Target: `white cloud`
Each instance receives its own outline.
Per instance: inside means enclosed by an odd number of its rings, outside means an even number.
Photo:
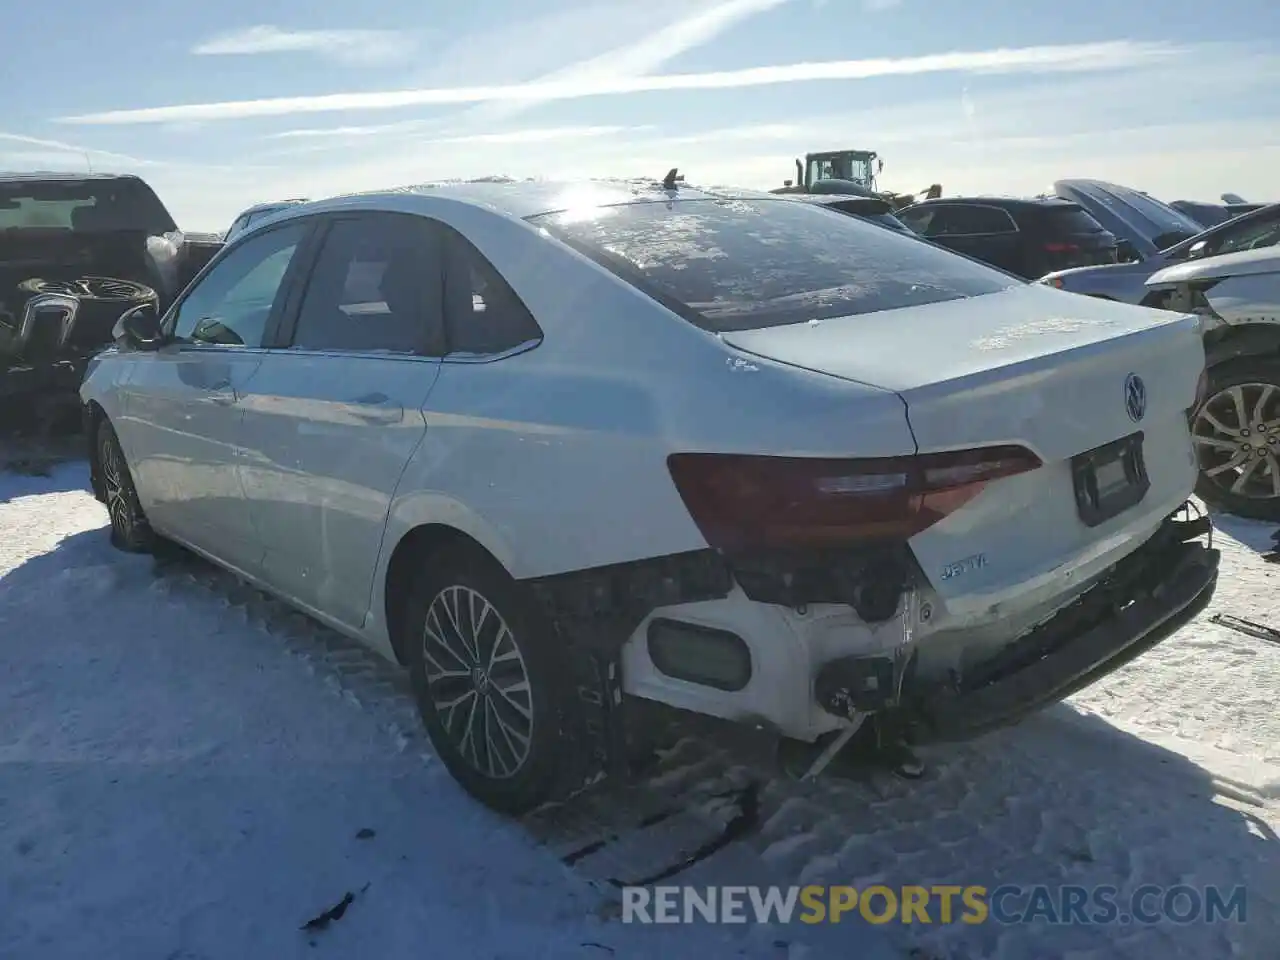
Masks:
[[[132,167],[151,165],[155,162],[129,155],[111,152],[55,140],[8,133],[0,133],[0,142],[4,142],[43,148],[39,151],[18,151],[5,154],[10,157],[26,155],[48,158],[61,158],[77,168],[92,167],[94,157],[104,161],[125,164]]]
[[[1168,43],[1110,42],[958,52],[912,57],[801,63],[714,72],[637,76],[596,76],[589,84],[565,80],[491,86],[331,94],[318,96],[274,98],[121,110],[60,118],[60,122],[87,125],[113,125],[225,120],[349,110],[376,110],[417,106],[512,101],[541,102],[659,91],[722,90],[824,80],[855,80],[876,77],[945,73],[1065,72],[1116,69],[1168,58],[1186,52]]]
[[[296,195],[323,196],[440,179],[500,174],[518,177],[660,176],[675,165],[695,183],[730,183],[767,189],[794,175],[793,159],[806,151],[844,146],[879,150],[886,163],[881,184],[907,193],[941,181],[946,193],[1038,193],[1062,177],[1091,176],[1127,183],[1168,199],[1212,199],[1231,189],[1252,200],[1277,200],[1274,171],[1280,167],[1280,129],[1266,110],[1280,77],[1280,55],[1266,48],[1198,43],[1183,57],[1149,61],[1127,70],[1018,76],[1017,81],[978,74],[936,80],[924,99],[889,98],[863,108],[855,97],[823,98],[824,108],[799,112],[793,98],[771,108],[751,109],[749,122],[709,129],[701,118],[635,100],[610,111],[615,128],[599,128],[598,110],[563,110],[563,126],[457,128],[436,120],[376,136],[306,135],[234,144],[231,155],[208,155],[208,160],[238,159],[238,165],[201,169],[163,165],[142,169],[183,225],[193,229],[220,229],[250,203]],[[314,150],[304,158],[276,159],[277,170],[251,168],[281,146]],[[1187,61],[1197,63],[1195,84],[1186,84]],[[1230,119],[1220,119],[1224,96],[1234,104]],[[1169,113],[1169,90],[1177,90],[1177,112]]]
[[[346,63],[365,65],[377,65],[401,60],[413,52],[418,43],[412,34],[402,31],[359,29],[311,30],[286,30],[270,25],[258,25],[217,35],[195,46],[191,53],[207,56],[278,54],[285,53],[309,53]]]
[[[539,77],[531,83],[561,86],[586,86],[609,80],[618,81],[650,74],[686,52],[707,45],[732,28],[750,19],[791,2],[793,0],[721,0],[680,18],[673,18],[671,22],[630,42]],[[484,124],[510,118],[518,112],[556,98],[515,98],[505,101],[487,102],[458,116],[455,121],[462,123]]]

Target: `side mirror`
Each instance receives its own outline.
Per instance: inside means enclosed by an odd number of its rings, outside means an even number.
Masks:
[[[1204,256],[1207,251],[1207,241],[1202,240],[1191,246],[1187,252],[1188,259],[1193,259]]]
[[[157,350],[162,344],[163,339],[160,327],[160,319],[156,305],[152,303],[144,303],[125,311],[117,321],[112,331],[113,339],[118,343],[137,350]]]
[[[1117,242],[1117,262],[1124,263],[1130,263],[1139,262],[1143,259],[1132,242],[1126,239],[1119,239]]]

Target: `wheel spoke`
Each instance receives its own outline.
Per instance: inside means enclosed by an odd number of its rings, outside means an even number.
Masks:
[[[1193,441],[1196,445],[1234,452],[1238,449],[1238,442],[1221,439],[1217,437],[1203,436],[1193,436]]]
[[[513,695],[522,695],[528,699],[530,692],[528,681],[523,681],[504,687],[494,683],[493,688],[503,699],[507,703],[516,710],[527,720],[532,720],[532,712],[530,707],[514,699]]]
[[[1237,436],[1238,431],[1225,425],[1210,411],[1206,404],[1206,408],[1201,411],[1200,418],[1210,424],[1212,428],[1224,436],[1233,437]]]
[[[1272,483],[1273,495],[1280,498],[1280,457],[1274,454],[1266,454],[1266,460]]]
[[[1237,429],[1242,429],[1247,428],[1250,422],[1246,409],[1246,403],[1242,386],[1239,385],[1229,388],[1227,392],[1230,396],[1233,403],[1237,419]]]
[[[451,657],[455,664],[468,674],[472,664],[459,637],[456,643],[451,643],[445,636],[450,632],[441,623],[437,607],[434,603],[428,613],[424,630],[424,640],[434,641],[437,646]]]
[[[1232,493],[1238,494],[1243,492],[1248,485],[1249,481],[1262,463],[1262,460],[1256,458],[1248,461],[1230,488]]]
[[[1233,470],[1238,468],[1244,464],[1245,460],[1244,455],[1237,455],[1230,460],[1224,463],[1208,469],[1204,471],[1206,476],[1212,478],[1216,477],[1229,470]]]
[[[1260,425],[1264,419],[1267,407],[1271,398],[1275,394],[1277,387],[1271,383],[1263,386],[1259,393],[1258,399],[1255,404],[1252,418],[1255,423]]]

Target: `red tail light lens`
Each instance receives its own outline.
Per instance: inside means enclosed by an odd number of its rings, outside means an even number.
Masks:
[[[1074,243],[1067,243],[1052,242],[1044,244],[1044,251],[1052,253],[1074,253],[1079,251],[1079,246]]]
[[[934,524],[976,497],[987,482],[1033,470],[1043,465],[1035,453],[1014,445],[894,458],[858,459],[827,459],[708,454],[674,454],[667,459],[672,478],[690,514],[711,546],[728,551],[765,547],[840,545],[863,541],[907,539]]]

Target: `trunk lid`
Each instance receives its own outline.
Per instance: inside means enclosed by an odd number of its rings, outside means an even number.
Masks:
[[[1185,411],[1192,405],[1205,357],[1196,317],[1068,295],[1041,285],[1025,285],[995,294],[815,323],[723,334],[725,341],[741,350],[814,371],[895,391],[902,398],[919,453],[1007,444],[1026,446],[1044,461],[1040,469],[990,483],[977,498],[911,540],[918,560],[952,616],[996,616],[996,607],[1048,601],[1130,550],[1190,494],[1195,475]],[[1088,525],[1078,513],[1071,458],[1140,431],[1150,487],[1140,502],[1099,524]],[[1125,401],[1134,374],[1143,382],[1146,403],[1137,412]]]

